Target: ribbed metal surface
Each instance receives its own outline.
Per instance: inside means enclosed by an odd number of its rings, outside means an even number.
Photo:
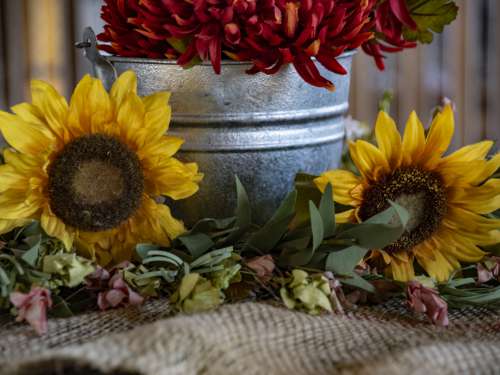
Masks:
[[[256,222],[260,222],[270,217],[286,194],[292,189],[295,174],[300,171],[316,174],[338,166],[340,160],[344,134],[343,118],[348,109],[350,76],[338,76],[322,70],[323,74],[335,83],[337,90],[333,93],[310,86],[301,79],[292,67],[287,67],[274,76],[259,74],[251,76],[244,74],[251,64],[234,62],[224,62],[221,76],[214,75],[211,65],[203,64],[186,71],[171,61],[113,57],[105,57],[114,66],[114,70],[105,62],[100,61],[95,73],[106,82],[111,83],[115,75],[131,69],[137,73],[140,95],[146,95],[158,91],[172,91],[171,103],[173,116],[169,133],[187,140],[178,157],[183,160],[197,162],[205,176],[198,194],[192,198],[175,203],[174,211],[189,224],[203,217],[224,217],[232,214],[235,206],[234,175],[238,175],[247,189],[254,209]],[[347,53],[340,58],[341,64],[350,72],[353,53]]]

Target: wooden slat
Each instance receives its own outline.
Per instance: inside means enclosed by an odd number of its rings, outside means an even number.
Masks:
[[[486,103],[484,103],[487,111],[486,116],[486,136],[490,139],[500,142],[500,21],[500,4],[498,0],[487,0],[488,28],[487,26],[488,34],[487,64],[486,99]]]
[[[7,87],[5,65],[6,53],[5,49],[6,47],[5,32],[5,28],[4,5],[2,1],[0,1],[0,110],[6,108],[7,104]]]

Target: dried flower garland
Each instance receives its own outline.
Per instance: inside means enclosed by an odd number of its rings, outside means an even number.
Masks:
[[[295,191],[290,192],[272,218],[261,227],[252,224],[249,198],[240,181],[236,178],[237,204],[234,217],[223,219],[205,219],[186,231],[181,229],[174,235],[163,229],[178,222],[168,216],[156,216],[168,208],[156,202],[132,222],[124,216],[114,229],[86,232],[94,211],[89,212],[85,228],[76,228],[52,208],[60,193],[49,195],[54,164],[73,159],[73,148],[96,151],[91,142],[107,147],[111,155],[104,169],[119,168],[128,160],[126,172],[137,167],[130,155],[138,155],[147,192],[185,197],[193,193],[201,176],[194,166],[185,165],[171,158],[182,141],[163,135],[168,122],[168,94],[162,93],[144,99],[136,96],[134,75],[126,72],[107,96],[99,81],[86,78],[80,84],[68,107],[48,84],[34,82],[33,104],[22,104],[13,108],[15,115],[0,113],[0,130],[13,147],[4,151],[5,163],[0,166],[0,179],[3,183],[0,198],[0,309],[13,312],[18,321],[27,321],[40,335],[47,331],[47,316],[67,316],[94,306],[103,310],[142,303],[149,298],[167,296],[176,309],[188,313],[212,309],[224,303],[249,300],[268,301],[313,314],[340,313],[366,301],[380,302],[387,298],[401,298],[411,310],[424,315],[436,325],[448,325],[447,309],[466,306],[500,307],[500,178],[492,174],[500,169],[500,154],[485,158],[493,144],[488,141],[468,146],[444,157],[453,132],[453,114],[450,105],[438,111],[427,136],[416,115],[412,113],[403,140],[390,117],[381,111],[375,130],[378,148],[362,140],[350,144],[352,159],[360,175],[344,171],[330,171],[321,176],[297,175]],[[93,189],[103,187],[98,184],[74,184],[82,180],[77,173],[67,179],[68,190],[86,187],[79,194],[91,200]],[[76,161],[88,173],[103,170],[85,167],[100,155],[97,151]],[[137,129],[123,126],[130,116],[146,126]],[[129,240],[124,247],[113,247],[116,233]],[[166,187],[157,181],[166,174],[183,177],[166,179],[171,184]],[[117,203],[108,215],[114,219],[123,209]],[[149,152],[156,156],[155,163],[147,164]],[[94,238],[94,250],[90,250],[86,238]],[[39,139],[47,140],[42,148]]]
[[[100,40],[110,44],[101,44],[100,48],[113,54],[123,56],[176,59],[179,65],[189,67],[202,61],[210,61],[216,73],[220,73],[222,58],[251,62],[253,66],[247,72],[253,74],[257,73],[276,74],[284,65],[292,64],[303,79],[311,85],[334,90],[333,83],[324,77],[317,65],[337,74],[346,74],[345,68],[337,61],[337,57],[347,50],[352,50],[362,46],[364,51],[374,57],[379,68],[383,69],[384,52],[396,52],[416,46],[416,41],[431,43],[433,32],[442,32],[444,26],[455,20],[457,8],[453,1],[447,0],[263,0],[140,0],[106,0],[102,10],[102,17],[106,24],[103,33],[98,36]]]

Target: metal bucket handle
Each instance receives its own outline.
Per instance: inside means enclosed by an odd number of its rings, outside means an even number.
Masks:
[[[95,34],[91,27],[85,27],[83,35],[83,40],[75,45],[75,47],[84,50],[84,54],[92,65],[93,76],[101,78],[106,89],[109,90],[117,78],[118,76],[117,72],[113,64],[109,60],[102,56],[97,48],[97,39]]]

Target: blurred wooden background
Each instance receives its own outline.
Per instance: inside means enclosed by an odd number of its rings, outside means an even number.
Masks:
[[[461,9],[459,18],[443,35],[437,37],[434,44],[424,46],[388,58],[386,71],[382,73],[377,71],[371,59],[360,53],[356,56],[353,76],[351,114],[357,119],[372,123],[376,115],[378,102],[385,90],[393,90],[395,98],[392,110],[402,127],[411,109],[416,109],[424,121],[429,120],[433,108],[446,96],[456,103],[458,114],[455,147],[485,138],[500,140],[500,0],[458,0]],[[5,109],[14,104],[27,99],[29,80],[33,78],[45,79],[53,83],[68,97],[77,79],[90,70],[89,66],[79,51],[73,49],[74,42],[80,40],[83,27],[90,25],[98,32],[102,26],[99,18],[100,0],[0,0],[0,108]]]

